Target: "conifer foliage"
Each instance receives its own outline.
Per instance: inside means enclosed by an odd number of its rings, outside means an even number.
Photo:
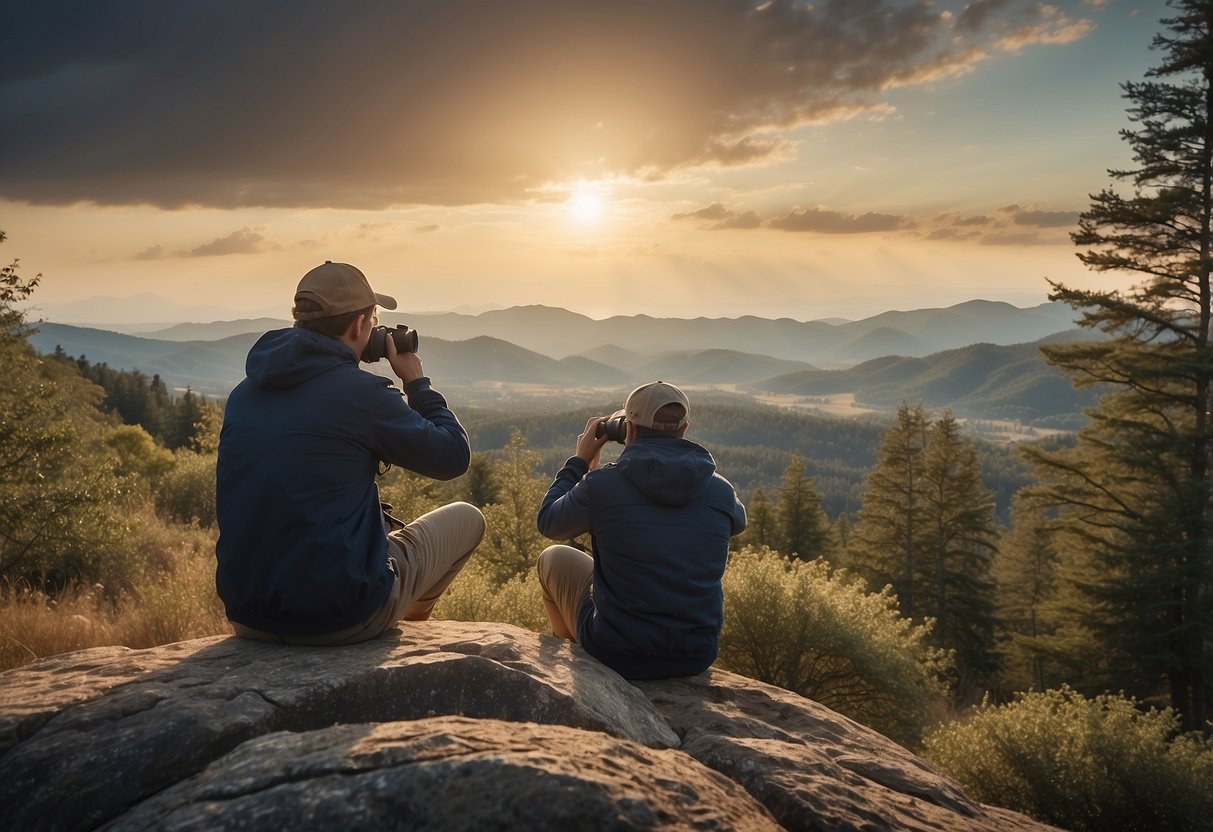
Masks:
[[[1107,340],[1045,348],[1047,359],[1068,371],[1079,385],[1110,385],[1074,449],[1056,454],[1032,454],[1045,484],[1040,494],[1060,508],[1070,544],[1064,550],[1070,574],[1083,576],[1069,587],[1100,620],[1088,622],[1107,651],[1115,654],[1135,695],[1151,695],[1164,684],[1186,727],[1202,727],[1213,715],[1213,404],[1213,285],[1213,1],[1177,0],[1153,46],[1164,56],[1144,81],[1123,83],[1131,127],[1120,132],[1133,150],[1133,168],[1108,172],[1131,190],[1127,195],[1108,187],[1094,195],[1073,236],[1081,260],[1092,270],[1135,274],[1141,281],[1126,291],[1081,291],[1054,283],[1051,297],[1081,309],[1083,326],[1104,330]]]
[[[934,637],[939,645],[955,651],[959,676],[956,692],[963,700],[995,669],[993,654],[994,626],[994,588],[990,570],[996,535],[993,497],[981,482],[979,462],[973,445],[960,438],[957,424],[949,414],[934,421],[921,405],[901,406],[896,424],[886,432],[863,496],[863,506],[850,539],[846,563],[866,579],[872,591],[891,585],[903,615],[916,621],[935,620]]]

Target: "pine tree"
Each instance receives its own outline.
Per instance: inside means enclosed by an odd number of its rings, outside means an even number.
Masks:
[[[1081,548],[1065,557],[1086,562],[1072,588],[1087,597],[1086,611],[1099,617],[1082,623],[1125,659],[1123,684],[1137,695],[1148,695],[1165,683],[1172,706],[1183,714],[1186,728],[1204,727],[1213,716],[1213,448],[1213,343],[1210,339],[1213,308],[1213,1],[1173,0],[1175,13],[1152,44],[1165,56],[1143,82],[1122,84],[1132,128],[1120,131],[1133,150],[1134,168],[1108,171],[1111,177],[1131,185],[1130,197],[1107,187],[1094,195],[1073,236],[1081,260],[1092,270],[1139,274],[1142,281],[1126,291],[1079,291],[1054,282],[1051,297],[1082,310],[1081,325],[1102,330],[1110,337],[1096,342],[1045,348],[1047,359],[1070,372],[1077,385],[1105,385],[1108,389],[1072,451],[1032,455],[1045,484],[1040,494],[1058,506]]]
[[[766,547],[776,550],[778,533],[775,508],[762,488],[756,488],[751,498],[746,502],[747,522],[745,531],[735,541],[738,546],[752,546],[756,548]]]
[[[822,557],[830,558],[833,548],[829,522],[821,506],[821,497],[815,488],[811,479],[806,477],[804,460],[797,451],[784,472],[781,485],[777,493],[776,516],[778,532],[776,549],[781,552],[806,561]]]
[[[852,535],[847,565],[864,577],[873,591],[890,584],[898,599],[902,614],[909,618],[918,618],[915,592],[916,574],[921,568],[917,562],[922,545],[923,523],[921,497],[923,470],[929,420],[924,407],[903,405],[899,409],[896,424],[882,435],[876,467],[869,474],[862,497],[862,503]]]
[[[933,424],[924,454],[922,505],[924,520],[920,602],[920,612],[935,619],[935,639],[956,651],[956,662],[960,675],[958,690],[963,699],[975,684],[986,682],[996,666],[993,655],[995,619],[994,588],[991,566],[997,532],[992,494],[983,486],[976,451],[972,444],[961,440],[956,420],[948,412]]]
[[[921,405],[901,406],[897,423],[883,435],[875,468],[870,472],[857,521],[851,534],[847,565],[866,579],[872,590],[891,585],[903,615],[916,621],[935,620],[934,640],[938,645],[955,651],[958,677],[954,693],[963,700],[993,671],[994,587],[990,572],[996,534],[993,497],[982,484],[975,447],[960,438],[955,420],[947,413],[935,423]]]
[[[1058,678],[1053,662],[1046,657],[1043,645],[1057,630],[1046,610],[1056,591],[1058,555],[1046,508],[1020,493],[1013,501],[1010,530],[1001,540],[994,566],[1001,649],[1005,657],[1004,677],[1009,688],[1018,691],[1034,690],[1043,691],[1057,686],[1065,680]]]
[[[471,458],[468,470],[460,479],[462,486],[462,499],[480,508],[499,501],[501,494],[501,488],[494,475],[488,453],[474,453]]]

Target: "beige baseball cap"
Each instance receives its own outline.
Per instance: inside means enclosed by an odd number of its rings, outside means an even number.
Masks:
[[[628,421],[638,426],[655,430],[676,431],[685,426],[689,416],[689,402],[687,396],[676,386],[659,380],[638,387],[629,394],[625,404],[624,413]],[[657,411],[667,404],[680,404],[684,410],[682,418],[676,422],[657,422],[654,417]]]
[[[296,303],[302,299],[310,300],[321,306],[320,310],[312,312],[295,312],[296,320],[310,320],[335,316],[363,309],[375,305],[390,310],[397,309],[397,304],[394,298],[374,292],[362,271],[350,264],[327,262],[308,271],[299,282],[295,296]]]

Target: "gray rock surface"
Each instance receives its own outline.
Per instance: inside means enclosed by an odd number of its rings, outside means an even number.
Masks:
[[[285,647],[217,637],[143,650],[100,648],[60,656],[0,674],[0,799],[6,828],[62,830],[423,828],[428,829],[603,829],[1038,830],[1048,828],[1017,814],[976,804],[953,782],[892,741],[801,696],[717,670],[683,679],[630,684],[566,641],[501,624],[430,621],[409,626],[362,645],[332,648]]]

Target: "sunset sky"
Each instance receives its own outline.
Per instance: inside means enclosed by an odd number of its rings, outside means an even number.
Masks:
[[[1087,273],[1067,236],[1092,193],[1110,183],[1106,169],[1129,165],[1120,81],[1138,80],[1160,57],[1147,47],[1169,10],[1161,0],[947,1],[819,0],[814,3],[746,0],[431,0],[412,2],[209,0],[41,1],[5,4],[0,44],[0,226],[8,235],[0,260],[20,258],[23,275],[44,275],[34,299],[51,321],[118,321],[119,312],[92,297],[151,294],[194,311],[194,320],[288,314],[295,284],[306,270],[327,259],[358,264],[378,291],[397,296],[403,311],[480,311],[523,304],[559,305],[589,315],[848,317],[985,298],[1029,306],[1046,300],[1046,276],[1080,286],[1118,286],[1118,277]],[[166,321],[167,311],[128,300],[121,316]]]

